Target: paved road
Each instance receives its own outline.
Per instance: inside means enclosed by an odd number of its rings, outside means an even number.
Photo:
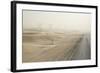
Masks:
[[[91,58],[91,54],[90,50],[91,52],[90,41],[90,36],[91,35],[87,34],[86,35],[85,34],[80,42],[80,44],[76,47],[76,51],[77,50],[72,59],[74,60],[78,60],[89,59]]]

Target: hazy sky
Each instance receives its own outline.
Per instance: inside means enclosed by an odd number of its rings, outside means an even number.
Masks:
[[[90,32],[91,25],[90,21],[91,23],[91,14],[76,13],[69,13],[65,12],[67,13],[55,12],[50,12],[36,11],[28,11],[24,10],[23,13],[23,27],[24,31],[26,29],[31,29],[38,28],[52,30],[57,30],[72,31],[77,31],[86,32]]]

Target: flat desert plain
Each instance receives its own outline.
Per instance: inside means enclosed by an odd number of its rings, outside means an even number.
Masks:
[[[22,63],[35,62],[56,61],[58,61],[71,60],[71,56],[72,57],[74,53],[73,53],[75,50],[75,46],[78,45],[79,42],[82,37],[82,34],[78,33],[70,33],[64,34],[66,33],[51,32],[33,32],[29,33],[23,33],[23,38],[22,42],[23,40],[22,57]]]

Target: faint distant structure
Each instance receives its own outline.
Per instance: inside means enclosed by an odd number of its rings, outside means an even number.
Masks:
[[[38,24],[38,27],[39,31],[43,32],[42,31],[41,24]]]
[[[54,44],[54,40],[52,39],[54,39],[52,34],[53,32],[53,25],[51,24],[46,24],[43,28],[43,23],[41,24],[42,23],[38,23],[37,27],[38,26],[37,30],[38,28],[39,32],[44,33],[45,33],[48,38],[52,43],[51,42],[52,46]],[[47,26],[46,27],[46,25],[47,25]]]
[[[47,32],[47,36],[48,35],[50,40],[52,41],[52,45],[54,45],[54,39],[52,33],[54,33],[53,30],[53,24],[49,24],[49,30],[48,28],[49,32]]]

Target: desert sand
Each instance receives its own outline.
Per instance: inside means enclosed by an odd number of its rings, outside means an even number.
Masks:
[[[73,56],[73,51],[75,51],[75,47],[79,42],[82,37],[82,34],[78,33],[66,33],[50,32],[32,32],[34,33],[30,32],[32,33],[23,33],[23,38],[22,42],[23,40],[22,57],[22,63],[33,62],[38,62],[53,61],[58,61],[71,60],[72,54]]]

